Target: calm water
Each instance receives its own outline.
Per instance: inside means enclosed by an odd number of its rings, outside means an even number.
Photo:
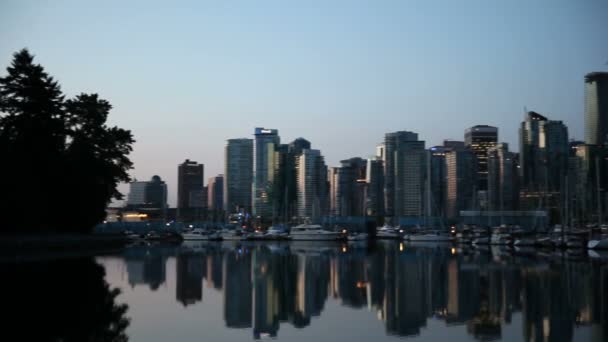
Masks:
[[[496,249],[483,251],[461,249],[438,245],[414,245],[395,242],[381,242],[368,246],[295,242],[278,244],[262,243],[201,242],[185,246],[163,245],[130,247],[117,254],[93,257],[10,262],[0,264],[9,283],[11,297],[19,299],[13,324],[38,327],[27,334],[44,338],[81,341],[97,335],[98,340],[163,341],[225,341],[265,339],[292,341],[394,341],[406,338],[413,341],[608,341],[608,262],[599,255],[550,253],[539,255],[523,251],[511,252]],[[28,322],[19,322],[21,314]]]

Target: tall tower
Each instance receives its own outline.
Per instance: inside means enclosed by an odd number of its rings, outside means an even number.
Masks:
[[[446,152],[445,157],[447,180],[447,188],[446,209],[448,217],[454,219],[460,217],[460,210],[469,210],[474,209],[476,205],[475,200],[475,186],[479,172],[477,165],[476,153],[466,148],[461,150],[453,150]]]
[[[223,199],[224,203],[223,209],[230,213],[240,210],[251,213],[252,197],[253,167],[253,139],[240,138],[242,139],[228,139],[225,149],[225,161],[223,191],[224,195]]]
[[[509,147],[507,143],[500,143],[489,150],[488,161],[488,191],[489,209],[495,211],[508,211],[517,209],[519,196],[518,185],[519,176],[517,170],[518,161],[515,153],[509,151]]]
[[[487,162],[488,154],[488,150],[496,145],[498,141],[498,128],[496,127],[485,125],[477,125],[465,130],[465,146],[471,150],[475,155],[477,159],[477,183],[476,187],[478,191],[483,191],[487,190],[487,180],[488,166]]]
[[[188,159],[184,160],[186,161],[178,166],[178,199],[177,203],[178,217],[183,220],[195,219],[193,215],[196,209],[200,209],[204,207],[207,195],[204,189],[204,165]]]
[[[384,191],[385,203],[384,207],[386,217],[395,217],[399,215],[395,210],[396,185],[396,181],[398,174],[396,170],[396,157],[399,151],[409,149],[407,145],[419,145],[418,138],[418,134],[410,131],[397,131],[399,132],[387,133],[385,136],[385,142],[378,150],[383,159],[384,169]]]
[[[593,72],[585,75],[585,143],[589,145],[608,145],[608,72]]]
[[[262,217],[263,220],[272,218],[273,212],[273,183],[275,179],[277,167],[277,153],[280,141],[277,129],[268,129],[257,127],[254,132],[255,138],[254,148],[253,189],[253,215]]]
[[[316,221],[327,213],[327,176],[328,172],[325,164],[324,159],[319,150],[309,149],[305,149],[299,154],[296,161],[298,192],[297,190],[298,200],[298,216],[302,219],[308,219]]]

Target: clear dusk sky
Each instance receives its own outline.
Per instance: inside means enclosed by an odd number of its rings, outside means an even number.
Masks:
[[[168,182],[170,206],[176,203],[177,164],[188,158],[205,164],[205,178],[223,172],[223,150],[226,138],[251,137],[256,126],[278,129],[283,143],[302,136],[323,152],[330,167],[347,157],[372,155],[387,131],[414,130],[430,146],[440,144],[444,138],[462,140],[464,129],[478,123],[499,126],[499,139],[517,150],[517,132],[525,107],[566,123],[573,138],[583,139],[583,76],[590,71],[608,71],[608,0],[409,1],[311,1],[48,1],[0,0],[0,72],[3,76],[14,52],[27,46],[49,73],[57,79],[68,97],[83,92],[97,92],[114,105],[109,122],[132,131],[137,141],[132,157],[135,165],[132,175],[144,181],[156,173]]]

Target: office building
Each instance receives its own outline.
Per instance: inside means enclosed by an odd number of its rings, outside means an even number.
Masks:
[[[264,220],[271,220],[273,216],[273,205],[276,201],[273,197],[273,191],[277,168],[277,152],[280,142],[278,130],[274,129],[268,129],[257,127],[254,132],[255,138],[254,148],[253,187],[253,215]]]
[[[228,213],[241,212],[251,213],[252,197],[253,169],[253,139],[241,138],[243,139],[228,139],[225,149],[224,185],[223,197],[224,203],[223,207]]]
[[[297,179],[298,189],[298,215],[300,219],[305,220],[318,221],[319,218],[327,214],[327,168],[325,164],[324,159],[319,150],[310,149],[303,150],[296,160]]]
[[[204,185],[204,165],[188,159],[184,160],[186,161],[178,166],[178,198],[177,205],[178,209],[188,208],[200,206],[204,201],[197,200],[202,193]],[[191,203],[192,200],[195,203]]]
[[[589,145],[608,145],[608,72],[593,72],[585,75],[585,142]]]
[[[129,183],[130,188],[127,200],[126,207],[127,210],[135,210],[146,215],[147,220],[163,219],[166,215],[167,207],[167,188],[166,184],[159,176],[155,175],[151,179],[150,181],[136,181]]]
[[[129,183],[129,191],[127,199],[127,205],[130,206],[144,205],[146,202],[146,189],[147,181],[139,181],[135,180]]]
[[[365,208],[367,216],[380,217],[384,216],[384,168],[382,159],[378,157],[367,159],[366,181],[367,185],[366,186]]]
[[[445,156],[447,180],[447,192],[446,205],[447,217],[451,219],[459,219],[461,210],[470,210],[475,209],[476,203],[476,195],[475,186],[478,182],[479,170],[477,163],[476,153],[470,150],[466,149],[464,150],[453,150],[446,152]]]
[[[208,198],[207,202],[209,210],[219,211],[223,211],[223,206],[224,176],[221,174],[214,177],[209,178],[207,187],[208,189]]]
[[[447,211],[446,205],[447,197],[447,170],[445,156],[446,153],[454,150],[464,150],[465,146],[463,141],[444,140],[443,145],[431,147],[429,151],[428,161],[429,163],[428,177],[430,198],[428,200],[429,209],[428,211],[431,217],[447,217]]]
[[[330,171],[332,178],[330,181],[330,188],[331,198],[330,209],[333,215],[340,216],[364,216],[365,188],[367,161],[358,157],[341,161],[341,166]]]
[[[518,162],[516,154],[509,151],[509,147],[507,143],[500,143],[488,150],[488,192],[489,210],[494,211],[512,211],[518,209],[519,192],[518,181],[519,177],[518,172]]]
[[[465,146],[475,154],[477,161],[477,176],[476,191],[487,191],[487,176],[488,168],[487,164],[488,150],[496,145],[498,141],[498,128],[496,127],[485,125],[477,125],[465,130]]]
[[[427,166],[426,162],[427,156],[425,149],[425,141],[409,141],[405,140],[399,143],[398,147],[393,151],[393,163],[394,171],[392,192],[393,190],[393,209],[394,217],[422,217],[425,213],[426,176]]]
[[[403,150],[411,150],[416,148],[409,147],[409,145],[419,146],[417,133],[406,131],[399,131],[386,134],[384,144],[380,145],[377,150],[378,154],[383,156],[384,174],[384,189],[385,203],[384,205],[385,215],[390,218],[398,217],[401,212],[395,210],[395,203],[396,197],[402,198],[404,194],[397,195],[396,192],[397,183],[396,178],[400,176],[397,170],[396,165],[397,154]]]

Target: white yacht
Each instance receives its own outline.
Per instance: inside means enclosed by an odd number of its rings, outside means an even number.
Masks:
[[[608,237],[604,237],[600,239],[595,239],[588,241],[588,243],[587,247],[590,249],[608,249]]]
[[[414,242],[451,242],[455,239],[447,233],[442,233],[437,231],[435,232],[425,232],[417,234],[413,234],[409,235],[409,241]]]
[[[266,232],[264,235],[267,240],[286,240],[290,238],[288,232],[284,229],[280,227],[275,226],[271,226]]]
[[[196,228],[191,231],[182,233],[182,236],[184,240],[221,240],[222,238],[219,233],[213,232],[204,229],[198,228]]]
[[[242,230],[238,229],[222,229],[219,234],[222,238],[224,240],[241,240],[243,236]]]
[[[376,229],[376,238],[381,239],[397,239],[401,238],[400,233],[400,231],[396,228],[386,225]]]
[[[345,232],[339,232],[327,230],[322,227],[323,226],[312,224],[302,224],[291,228],[290,236],[292,240],[316,240],[331,241],[344,240],[346,236]]]
[[[366,233],[352,233],[347,236],[348,241],[364,241],[368,239],[368,234]]]

